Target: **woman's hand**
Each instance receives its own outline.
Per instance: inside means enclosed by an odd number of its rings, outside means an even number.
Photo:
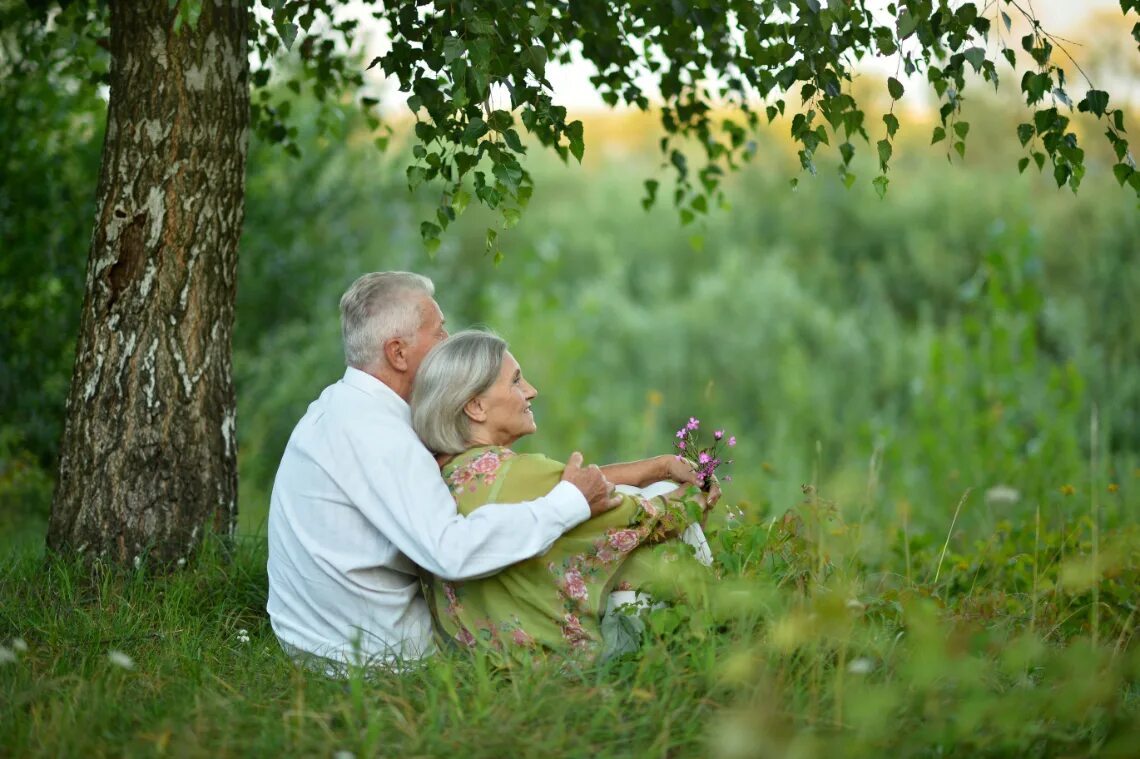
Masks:
[[[659,468],[659,474],[656,479],[673,481],[683,486],[688,485],[700,485],[697,475],[695,466],[690,460],[671,455],[663,455],[655,458]]]

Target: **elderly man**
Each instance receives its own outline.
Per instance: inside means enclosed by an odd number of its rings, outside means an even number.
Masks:
[[[621,502],[597,466],[581,468],[581,455],[575,452],[559,484],[546,496],[527,503],[487,506],[466,517],[460,516],[433,458],[412,431],[408,401],[415,375],[426,353],[447,335],[431,281],[410,272],[364,274],[340,299],[342,331],[347,368],[341,380],[325,389],[295,427],[283,456],[272,491],[268,530],[269,613],[274,631],[285,650],[297,658],[313,657],[331,670],[348,663],[389,664],[422,657],[433,650],[429,609],[421,592],[417,566],[443,579],[460,580],[484,576],[543,552],[566,531]]]

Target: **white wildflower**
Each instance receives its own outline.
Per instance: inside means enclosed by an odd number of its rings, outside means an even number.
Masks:
[[[861,657],[852,660],[847,667],[847,672],[854,674],[869,674],[874,668],[874,663],[868,658]]]
[[[185,557],[183,557],[178,559],[176,563],[178,568],[182,568],[186,565],[187,561]]]
[[[11,648],[18,653],[26,653],[28,649],[27,643],[21,638],[14,638],[11,642]]]
[[[123,652],[116,650],[111,650],[108,654],[108,658],[111,663],[126,670],[134,670],[135,664],[132,658]]]
[[[1018,490],[1008,485],[996,485],[985,491],[984,499],[987,504],[1016,504],[1020,499],[1020,494]]]
[[[133,565],[136,570],[141,567],[141,558],[138,554],[133,557]]]
[[[333,759],[355,759],[355,755],[353,752],[345,750],[339,750],[333,754]]]
[[[250,637],[246,629],[242,628],[237,631],[237,638],[239,643],[246,644],[250,643]]]
[[[0,646],[0,664],[13,663],[17,661],[17,657],[16,653],[7,647],[3,646]]]

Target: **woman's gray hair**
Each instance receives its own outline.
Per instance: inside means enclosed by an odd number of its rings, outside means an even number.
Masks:
[[[468,330],[450,336],[432,349],[422,363],[414,381],[411,399],[413,428],[428,449],[437,454],[458,454],[470,447],[470,424],[464,410],[469,401],[490,389],[498,378],[508,346],[502,338],[486,331]]]
[[[343,295],[340,302],[342,336],[346,365],[363,370],[374,365],[379,357],[383,344],[393,338],[414,336],[421,326],[424,316],[416,295],[434,295],[434,286],[430,279],[414,272],[371,272],[358,278]]]

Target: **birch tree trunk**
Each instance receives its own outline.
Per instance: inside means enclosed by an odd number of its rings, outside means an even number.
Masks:
[[[87,267],[84,304],[48,537],[49,548],[128,563],[144,558],[166,565],[191,554],[207,529],[229,537],[236,519],[235,397],[230,370],[237,248],[242,223],[249,112],[248,8],[245,0],[203,0],[198,23],[173,31],[178,10],[167,0],[111,0],[111,77],[108,119],[98,190],[96,218]]]

